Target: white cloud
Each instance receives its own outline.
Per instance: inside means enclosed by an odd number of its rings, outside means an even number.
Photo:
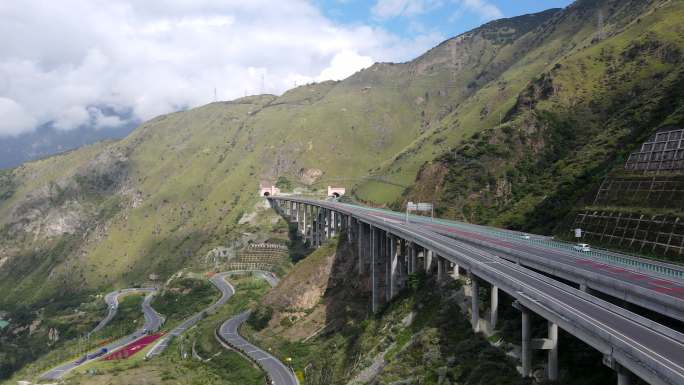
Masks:
[[[427,12],[435,9],[443,5],[443,1],[439,0],[377,0],[372,9],[373,15],[381,19],[391,18],[399,16],[411,16]]]
[[[336,54],[332,59],[329,66],[322,71],[316,80],[341,80],[348,77],[358,71],[371,66],[373,62],[372,58],[368,56],[362,56],[352,51],[344,51]]]
[[[422,34],[410,40],[397,37],[382,29],[361,25],[347,26],[334,24],[306,0],[279,2],[264,0],[238,1],[202,0],[65,0],[57,2],[38,0],[4,0],[0,5],[0,95],[0,136],[29,131],[38,125],[52,122],[59,129],[70,129],[86,124],[102,127],[127,123],[100,110],[128,111],[131,119],[148,119],[157,115],[210,102],[216,87],[219,99],[226,100],[262,91],[262,77],[264,91],[279,94],[299,82],[341,78],[369,65],[374,61],[404,61],[412,58],[444,39],[439,33]],[[406,5],[404,12],[419,12],[419,5]]]
[[[485,0],[455,0],[460,5],[460,9],[457,10],[451,18],[454,19],[461,17],[465,12],[478,15],[481,21],[490,21],[504,17],[503,12],[499,8]]]
[[[0,97],[0,132],[10,135],[16,135],[24,131],[33,129],[36,124],[36,120],[19,104],[13,100],[8,98]]]

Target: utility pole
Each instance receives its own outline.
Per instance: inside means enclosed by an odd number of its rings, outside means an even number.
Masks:
[[[261,94],[263,95],[265,92],[265,76],[262,72],[261,79]]]
[[[217,90],[215,86],[214,88],[214,102],[218,101],[217,100]]]

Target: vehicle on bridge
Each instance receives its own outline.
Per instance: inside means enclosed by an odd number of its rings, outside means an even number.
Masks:
[[[591,250],[590,246],[588,244],[584,243],[579,243],[573,246],[574,251],[575,250],[581,252],[590,252]]]

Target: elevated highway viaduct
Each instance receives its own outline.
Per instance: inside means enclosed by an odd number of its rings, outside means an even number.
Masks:
[[[441,219],[434,220],[419,216],[410,216],[407,221],[430,230],[496,253],[500,257],[576,284],[581,290],[589,292],[596,291],[636,305],[679,321],[684,321],[684,267],[672,264],[625,255],[604,250],[593,250],[589,252],[580,252],[572,249],[572,245],[546,237]],[[406,220],[404,214],[391,211],[348,204],[349,208],[362,210],[387,219]]]
[[[547,350],[547,377],[551,380],[558,380],[558,331],[559,327],[601,352],[605,363],[617,372],[619,385],[628,385],[634,374],[651,384],[684,384],[684,334],[671,329],[563,283],[496,255],[491,248],[464,242],[438,233],[424,226],[377,214],[373,210],[326,201],[277,196],[268,198],[272,206],[297,224],[312,246],[318,246],[341,231],[345,231],[348,241],[353,243],[357,252],[359,273],[368,273],[371,281],[371,308],[376,312],[383,303],[391,300],[405,284],[407,275],[420,269],[435,273],[438,279],[445,279],[450,271],[458,274],[463,269],[472,281],[472,295],[471,322],[476,331],[482,326],[477,293],[480,279],[492,286],[492,295],[489,324],[495,328],[498,303],[498,291],[502,290],[515,299],[522,318],[522,375],[530,375],[533,348]],[[548,321],[548,337],[543,339],[531,339],[530,316],[533,312]]]

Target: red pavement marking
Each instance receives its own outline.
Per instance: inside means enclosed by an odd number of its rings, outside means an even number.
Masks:
[[[658,292],[672,295],[677,297],[684,298],[684,287],[655,287],[657,288],[653,288],[653,290]]]
[[[637,280],[641,280],[648,279],[649,277],[645,275],[638,273],[630,273],[628,277],[629,278]]]
[[[133,355],[145,347],[153,342],[161,336],[160,334],[154,334],[142,337],[132,342],[120,349],[104,357],[103,360],[125,359]]]
[[[658,279],[649,281],[651,283],[656,285],[665,286],[672,286],[677,284],[673,282],[668,280],[661,279]]]

